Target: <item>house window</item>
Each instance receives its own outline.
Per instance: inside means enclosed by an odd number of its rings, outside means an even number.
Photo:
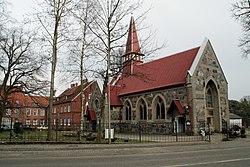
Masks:
[[[71,112],[71,107],[72,106],[68,105],[68,112]]]
[[[10,109],[6,109],[6,116],[10,116],[11,114],[11,110]]]
[[[56,119],[53,120],[53,125],[56,125]]]
[[[56,107],[54,107],[54,112],[56,115]]]
[[[33,115],[36,116],[38,115],[38,109],[34,109],[33,111]]]
[[[41,119],[40,121],[40,125],[43,126],[45,125],[45,120]]]
[[[18,116],[19,114],[19,109],[15,109],[15,115]]]
[[[210,87],[207,91],[207,96],[206,101],[207,107],[213,107],[212,93]]]
[[[63,125],[63,121],[64,120],[60,119],[60,125]]]
[[[126,120],[131,120],[131,116],[132,112],[130,103],[127,101],[125,104],[125,113],[126,117],[125,115]]]
[[[67,106],[65,104],[64,108],[64,112],[67,112]]]
[[[45,116],[45,109],[41,109],[40,114],[41,116]]]
[[[64,119],[64,126],[68,125],[67,124],[67,121],[65,117]]]
[[[39,122],[35,119],[34,121],[33,119],[33,124],[35,127],[38,123],[36,122]]]
[[[26,120],[26,126],[30,126],[30,120]]]
[[[26,116],[30,116],[31,114],[31,109],[26,109]]]
[[[61,106],[60,111],[62,114],[63,110],[63,107]]]
[[[139,108],[140,112],[140,119],[143,120],[147,120],[147,107],[145,101],[142,99],[141,99]]]
[[[72,125],[71,124],[71,120],[72,119],[68,118],[68,126]]]
[[[158,97],[158,100],[156,106],[156,119],[165,119],[165,106],[163,101],[162,98]]]

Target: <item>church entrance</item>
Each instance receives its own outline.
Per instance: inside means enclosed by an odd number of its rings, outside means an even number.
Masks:
[[[215,84],[212,80],[210,80],[207,85],[206,88],[206,123],[210,125],[211,131],[218,132],[222,131],[221,130],[221,123],[220,119],[221,119],[219,107],[219,103],[218,90]]]
[[[183,107],[178,99],[174,99],[174,101],[173,99],[167,112],[167,113],[169,117],[172,117],[173,132],[176,133],[185,133],[186,120],[185,116],[185,112],[184,107]]]

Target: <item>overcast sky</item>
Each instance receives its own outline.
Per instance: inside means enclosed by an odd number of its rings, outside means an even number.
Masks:
[[[149,12],[145,22],[156,30],[158,43],[167,41],[167,46],[158,53],[159,57],[162,57],[196,47],[201,45],[206,36],[211,42],[216,53],[228,82],[229,92],[229,99],[233,99],[238,100],[246,95],[250,95],[250,59],[242,58],[240,50],[237,45],[242,32],[239,23],[232,19],[230,10],[231,8],[231,4],[235,2],[235,0],[144,0],[144,5],[148,8],[151,4],[154,8]],[[20,20],[25,13],[30,10],[33,0],[9,0],[12,4],[11,10],[14,17]]]

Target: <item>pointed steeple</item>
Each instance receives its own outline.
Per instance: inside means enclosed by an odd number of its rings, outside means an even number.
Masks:
[[[133,72],[133,66],[136,64],[142,63],[143,61],[143,55],[140,50],[140,46],[139,42],[135,25],[135,22],[133,16],[132,16],[130,21],[130,25],[127,40],[125,53],[123,56],[123,72],[128,74],[132,74]]]
[[[137,54],[141,54],[139,42],[136,29],[134,19],[132,15],[130,22],[129,32],[128,35],[126,47],[125,55],[132,53]]]

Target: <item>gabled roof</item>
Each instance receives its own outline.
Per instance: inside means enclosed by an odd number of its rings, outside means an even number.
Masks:
[[[81,85],[76,86],[75,84],[74,86],[71,86],[73,87],[67,89],[61,94],[57,97],[55,102],[53,103],[56,104],[67,103],[73,101],[76,97],[80,95],[81,91]],[[83,86],[83,88],[84,90],[88,88],[89,86],[95,82],[96,81],[92,81],[90,82],[85,82]]]
[[[229,116],[230,119],[242,119],[242,117],[233,113],[230,113]]]
[[[178,85],[185,84],[186,80],[186,75],[192,64],[200,48],[198,47],[186,51],[169,56],[156,60],[146,63],[138,64],[134,66],[134,74],[127,77],[121,77],[116,83],[116,85],[120,86],[118,95],[124,95],[134,93],[158,89],[166,87]]]
[[[185,111],[183,107],[180,102],[180,100],[176,99],[172,100],[172,101],[169,108],[167,112],[168,114],[172,114],[175,109],[177,109],[180,115],[181,113],[182,115],[185,114]]]

